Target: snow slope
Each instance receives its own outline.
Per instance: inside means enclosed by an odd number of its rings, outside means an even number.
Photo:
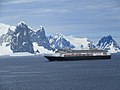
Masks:
[[[2,45],[0,45],[0,56],[5,55],[9,55],[13,53],[11,49],[10,50],[10,45],[7,45],[7,43],[2,43]]]
[[[37,42],[33,42],[33,46],[34,50],[36,53],[36,54],[41,53],[39,54],[44,54],[53,53],[52,49],[51,51],[47,49],[46,49],[42,46],[38,46]]]
[[[92,46],[92,42],[91,42],[86,38],[78,38],[71,36],[65,36],[65,38],[69,41],[71,41],[69,42],[76,47],[73,49],[89,49],[90,47],[88,46]]]
[[[15,28],[17,27],[8,25],[1,23],[0,24],[0,36],[2,36],[2,35],[7,33],[9,29],[13,31],[15,31]]]

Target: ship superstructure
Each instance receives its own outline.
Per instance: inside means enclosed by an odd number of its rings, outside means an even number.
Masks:
[[[110,59],[111,57],[111,55],[107,52],[104,50],[93,49],[89,50],[58,50],[53,54],[51,54],[45,55],[46,58],[51,61],[56,61],[71,60],[83,60],[98,59]]]

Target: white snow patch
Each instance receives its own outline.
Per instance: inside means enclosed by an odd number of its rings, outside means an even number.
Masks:
[[[90,41],[89,43],[87,38],[78,38],[71,36],[65,36],[65,37],[71,44],[75,46],[75,49],[89,49],[88,43],[89,45],[90,43]],[[80,47],[83,46],[82,48]]]
[[[35,33],[39,31],[40,29],[40,31],[44,30],[44,27],[40,25],[40,28],[36,29],[32,29]]]
[[[15,31],[15,28],[17,27],[8,25],[1,23],[0,24],[0,36],[7,33],[10,27],[10,30]]]
[[[7,43],[2,43],[2,45],[0,45],[0,56],[7,55],[9,55],[13,53],[11,49],[10,50],[10,46],[6,46]]]
[[[25,22],[23,21],[20,22],[16,25],[20,26],[21,24],[25,24]]]
[[[111,45],[110,44],[108,52],[111,53],[116,53],[120,51],[118,49],[117,51],[113,44],[112,42]]]
[[[38,46],[38,45],[35,41],[33,44],[34,51],[37,51],[38,49],[39,53],[37,54],[47,54],[52,53],[54,52],[46,49],[42,46]]]
[[[60,33],[56,33],[54,37],[54,38],[58,40],[63,37],[65,36]]]
[[[11,56],[34,56],[36,54],[32,54],[28,52],[16,52],[18,53],[13,53],[9,55]]]
[[[26,25],[27,24],[23,21],[20,22],[16,25],[18,26],[22,26],[22,24]],[[27,25],[28,28],[32,30],[34,29],[32,28],[31,27]]]

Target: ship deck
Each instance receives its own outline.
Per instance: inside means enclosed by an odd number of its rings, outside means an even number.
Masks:
[[[45,58],[46,58],[50,61],[64,61],[77,60],[94,60],[107,59],[111,59],[111,55],[104,55],[100,56],[65,56],[67,57],[58,56],[60,57],[56,56],[45,56]]]

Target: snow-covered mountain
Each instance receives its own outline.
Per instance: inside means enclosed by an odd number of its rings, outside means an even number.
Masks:
[[[113,53],[120,52],[120,48],[116,41],[113,39],[111,35],[107,35],[109,36],[106,36],[100,39],[97,45],[98,48],[109,51],[111,53]]]
[[[15,30],[16,27],[15,26],[11,26],[1,23],[0,24],[0,45],[2,45],[2,43],[9,42],[11,42],[12,35]]]
[[[15,26],[11,26],[6,24],[0,23],[0,55],[9,55],[13,53],[10,47],[10,43],[12,38],[13,32],[14,32],[16,27]]]
[[[44,28],[41,26],[40,27],[38,30],[34,30],[31,36],[31,41],[33,42],[37,42],[38,46],[42,46],[47,49],[49,50],[53,50],[54,49],[50,47],[50,44],[48,38],[46,36]]]
[[[56,33],[53,37],[51,36],[48,37],[51,47],[55,49],[70,49],[75,48],[74,45],[73,45],[67,40],[65,38],[61,33]]]
[[[76,47],[73,49],[80,49],[78,50],[83,49],[88,49],[86,50],[93,48],[95,48],[95,45],[89,40],[87,39],[89,38],[79,38],[71,36],[66,36],[65,38],[69,41],[71,41],[69,42]]]
[[[34,30],[31,28],[26,24],[24,23],[26,22],[20,21],[22,22],[18,23],[16,27],[15,26],[11,26],[3,24],[0,24],[0,32],[3,34],[0,34],[1,35],[0,38],[0,48],[2,48],[2,50],[6,50],[4,52],[2,51],[1,50],[0,55],[4,55],[5,53],[7,54],[11,54],[11,52],[12,50],[12,53],[21,52],[27,52],[34,53],[38,52],[41,53],[45,53],[50,52],[48,51],[52,49],[50,46],[49,42],[45,34],[45,31],[43,27],[41,26],[40,25],[40,29],[36,30]],[[5,49],[8,48],[10,49]],[[36,45],[35,43],[36,41]],[[47,50],[48,48],[49,50]],[[9,53],[6,53],[7,52]]]
[[[18,52],[25,52],[34,53],[32,41],[29,39],[31,39],[30,35],[31,37],[31,29],[29,28],[28,27],[24,22],[20,22],[16,27],[15,31],[12,36],[11,43],[11,51],[12,49],[13,53]]]
[[[41,53],[39,54],[46,53],[53,53],[54,50],[59,49],[85,49],[98,48],[106,50],[112,53],[120,52],[120,48],[116,42],[112,37],[111,35],[101,38],[96,46],[87,38],[78,38],[71,36],[65,36],[59,33],[58,33],[53,36],[46,37],[45,30],[41,25],[39,29],[35,30],[34,30],[28,26],[25,22],[21,21],[22,22],[18,23],[16,27],[14,26],[7,25],[2,23],[0,23],[0,55],[9,55],[13,53],[23,52],[36,53]]]

